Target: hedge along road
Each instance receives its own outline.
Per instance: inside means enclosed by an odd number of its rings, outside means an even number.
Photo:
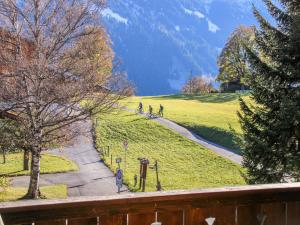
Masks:
[[[55,174],[45,174],[40,176],[40,186],[46,186],[54,184],[66,184],[68,188],[68,197],[114,195],[119,191],[116,185],[116,179],[112,171],[108,168],[105,165],[100,159],[99,154],[93,144],[91,129],[92,128],[91,121],[86,121],[84,122],[80,122],[80,127],[85,133],[77,136],[74,140],[72,145],[65,147],[62,150],[56,149],[49,152],[63,156],[73,161],[78,165],[79,169],[78,171],[74,172]],[[29,176],[14,177],[11,184],[15,187],[23,187],[28,185],[29,181]],[[123,186],[120,193],[127,193],[127,187]]]

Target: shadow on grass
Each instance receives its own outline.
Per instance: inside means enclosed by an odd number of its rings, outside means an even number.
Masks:
[[[128,114],[124,115],[121,116],[124,117],[133,117],[139,114],[135,114],[134,112],[128,112]]]
[[[160,100],[158,99],[165,100],[189,100],[195,100],[206,103],[223,103],[236,100],[241,96],[240,94],[232,93],[224,93],[219,94],[214,94],[196,95],[170,95],[160,96],[150,97],[153,99]]]
[[[1,173],[0,176],[9,176],[7,177],[14,176],[24,176],[22,175],[18,175],[18,173],[26,171],[27,173],[27,170],[17,170],[19,171],[15,171],[7,173]]]
[[[148,119],[141,114],[137,114],[131,113],[129,114],[123,115],[121,116],[125,118],[127,117],[131,118],[129,117],[135,118],[130,121],[131,122],[135,122],[140,121]],[[138,116],[140,117],[137,117]]]
[[[145,122],[146,118],[142,117],[141,118],[137,118],[130,121],[131,122],[143,121],[144,120]]]
[[[42,200],[46,200],[47,199],[46,195],[45,195],[41,193],[39,193],[39,195],[37,199],[34,199],[29,196],[27,195],[29,194],[27,194],[22,197],[16,199],[17,201],[20,200],[20,201],[23,200],[40,200],[38,199]]]
[[[229,149],[238,154],[241,154],[242,145],[242,141],[240,135],[237,134],[233,131],[229,131],[221,129],[217,127],[209,127],[201,125],[189,126],[187,126],[183,124],[180,124],[183,126],[200,136],[212,142],[220,145]]]

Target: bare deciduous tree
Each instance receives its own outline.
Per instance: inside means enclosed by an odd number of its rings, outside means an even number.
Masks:
[[[30,182],[27,195],[28,198],[38,198],[40,194],[39,189],[40,162],[41,150],[51,142],[64,139],[66,134],[70,131],[69,126],[78,121],[86,120],[91,114],[100,112],[104,113],[111,109],[124,93],[127,87],[112,88],[119,77],[112,75],[112,63],[113,54],[110,48],[110,43],[100,23],[100,11],[104,4],[104,0],[0,0],[0,23],[1,33],[0,44],[3,48],[0,52],[0,101],[5,103],[6,107],[2,110],[9,110],[19,115],[21,125],[27,134],[27,140],[32,154],[31,173]]]
[[[182,88],[182,93],[187,94],[201,94],[210,93],[213,91],[213,87],[211,83],[201,76],[195,76],[189,78]]]

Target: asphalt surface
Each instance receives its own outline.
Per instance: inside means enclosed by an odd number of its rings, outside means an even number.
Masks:
[[[241,158],[243,157],[235,153],[231,150],[222,146],[207,140],[194,133],[183,127],[167,119],[158,117],[159,118],[153,118],[153,120],[170,129],[191,140],[211,150],[219,155],[232,161],[238,164],[242,164],[243,159]]]
[[[68,188],[68,197],[89,196],[98,196],[119,194],[116,192],[118,191],[114,174],[109,170],[101,160],[98,153],[94,147],[91,132],[91,121],[87,122],[81,122],[80,126],[82,126],[87,132],[76,137],[72,145],[59,150],[57,149],[50,151],[55,154],[64,156],[69,159],[74,161],[79,166],[79,171],[57,174],[45,174],[40,176],[40,185],[44,186],[56,184],[66,184]],[[29,182],[29,176],[14,177],[11,184],[15,187],[27,187]],[[127,186],[123,186],[120,193],[128,193]]]
[[[242,156],[241,156],[233,151],[225,147],[207,140],[191,131],[182,126],[181,126],[176,123],[164,118],[160,117],[153,117],[151,119],[168,128],[173,131],[178,133],[183,136],[211,150],[217,154],[223,157],[232,161],[233,162],[241,165],[243,160]],[[135,110],[129,109],[125,106],[123,109],[129,112],[135,113]],[[142,116],[149,117],[147,113],[143,113]]]

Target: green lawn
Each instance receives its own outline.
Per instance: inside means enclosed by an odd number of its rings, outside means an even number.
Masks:
[[[8,187],[9,183],[7,179],[8,178],[2,177],[0,175],[0,192],[4,187]]]
[[[134,175],[139,173],[139,164],[138,157],[147,157],[153,166],[154,160],[158,160],[159,166],[159,173],[163,189],[165,190],[178,189],[188,189],[210,187],[228,186],[246,184],[241,174],[241,167],[219,156],[212,152],[156,123],[141,116],[138,116],[124,111],[115,113],[102,117],[98,116],[98,126],[96,127],[97,145],[99,150],[103,146],[110,145],[113,158],[113,164],[111,168],[114,172],[117,166],[114,159],[119,156],[123,158],[122,167],[124,170],[124,152],[122,143],[125,138],[129,140],[129,148],[127,156],[127,162],[128,166],[125,172],[125,181],[131,190],[135,190],[134,183]],[[154,191],[156,183],[154,170],[148,170],[147,185],[147,191]],[[110,166],[110,157],[104,157],[105,162]]]
[[[239,152],[241,147],[240,135],[242,131],[237,116],[237,112],[240,108],[239,107],[238,94],[206,94],[208,95],[196,96],[176,95],[148,97],[133,97],[126,100],[124,104],[133,109],[137,108],[139,101],[143,101],[144,108],[148,110],[148,105],[152,105],[157,113],[160,104],[164,105],[165,117],[191,130],[207,139],[224,146],[236,151]],[[249,101],[249,97],[245,96],[246,101]]]
[[[23,171],[23,153],[8,153],[7,156],[7,160],[6,164],[0,163],[0,202],[3,201],[12,201],[17,200],[23,197],[27,193],[27,188],[23,187],[10,187],[9,178],[1,177],[1,176],[5,175],[7,177],[11,176],[24,175],[28,175],[30,171]],[[58,173],[63,172],[74,171],[78,169],[77,165],[73,162],[65,158],[46,153],[42,154],[41,163],[41,173]],[[43,196],[48,199],[59,199],[67,197],[67,189],[66,185],[54,185],[52,186],[41,187],[41,191]]]
[[[59,173],[63,172],[74,171],[78,169],[77,165],[72,161],[60,156],[56,156],[51,154],[45,153],[46,154],[42,154],[41,163],[41,173],[45,174],[46,173]],[[0,163],[0,175],[10,176],[27,175],[31,172],[27,171],[23,171],[23,153],[10,153],[8,154],[7,155],[7,160],[6,164]]]
[[[42,187],[40,188],[42,196],[48,199],[60,199],[67,198],[67,189],[66,185],[54,185],[52,186],[48,186]],[[0,202],[7,201],[13,201],[21,199],[26,193],[27,192],[27,188],[20,187],[16,188],[14,188],[8,187],[10,188],[6,188],[4,191],[0,190]]]

